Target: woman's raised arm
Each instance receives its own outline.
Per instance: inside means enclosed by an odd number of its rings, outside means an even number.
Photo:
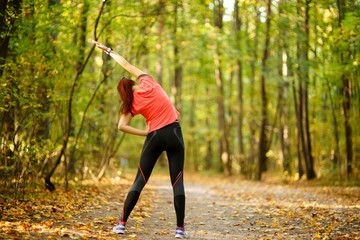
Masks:
[[[126,70],[131,74],[137,78],[141,75],[146,73],[136,67],[132,65],[128,62],[120,55],[114,51],[110,48],[109,48],[104,45],[93,40],[92,41],[93,43],[97,45],[98,48],[104,51],[112,57]]]

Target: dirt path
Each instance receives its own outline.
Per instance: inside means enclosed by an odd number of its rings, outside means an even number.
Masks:
[[[186,209],[186,227],[191,239],[360,239],[360,227],[359,216],[360,202],[358,198],[352,198],[348,196],[335,195],[330,189],[317,187],[307,188],[294,187],[242,181],[234,183],[224,181],[214,182],[203,180],[203,183],[193,183],[200,179],[189,179],[185,185],[187,198]],[[128,236],[133,239],[173,239],[176,222],[172,198],[172,189],[167,177],[153,176],[147,187],[153,194],[149,202],[152,212],[142,221],[128,220]],[[144,194],[143,199],[149,198]]]
[[[302,182],[297,185],[287,185],[271,183],[243,181],[238,178],[224,179],[220,176],[210,177],[189,174],[185,176],[186,206],[186,227],[191,239],[238,239],[242,240],[251,239],[267,240],[272,239],[332,239],[336,240],[349,239],[360,239],[360,188],[332,187],[320,187],[312,186],[307,182]],[[153,174],[143,191],[141,196],[128,221],[125,235],[112,234],[112,227],[117,223],[126,195],[135,175],[130,174],[118,179],[111,179],[105,180],[100,183],[84,183],[71,190],[65,190],[59,189],[54,192],[39,192],[26,202],[11,202],[1,205],[0,232],[0,239],[42,239],[47,240],[64,239],[104,239],[108,240],[127,239],[139,239],[143,240],[158,239],[174,239],[174,234],[176,222],[171,184],[168,176]]]

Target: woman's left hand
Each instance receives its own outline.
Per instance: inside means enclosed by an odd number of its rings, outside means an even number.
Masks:
[[[102,50],[105,51],[107,50],[107,47],[104,45],[100,43],[93,40],[92,39],[92,43],[95,44],[96,44],[97,47]]]

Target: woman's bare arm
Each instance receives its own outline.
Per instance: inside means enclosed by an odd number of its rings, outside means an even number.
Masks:
[[[131,113],[126,113],[128,114],[121,114],[121,116],[118,125],[118,129],[121,131],[132,134],[142,136],[147,136],[149,130],[147,125],[147,129],[145,130],[138,129],[131,126],[129,124],[131,117]]]
[[[125,59],[120,55],[114,51],[109,49],[107,52],[108,48],[102,44],[97,42],[93,40],[93,43],[96,44],[99,49],[101,49],[105,51],[112,57],[126,70],[131,74],[137,78],[141,75],[146,73],[136,67],[132,65]]]

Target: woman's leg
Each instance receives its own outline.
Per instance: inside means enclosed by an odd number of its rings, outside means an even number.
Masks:
[[[177,227],[184,227],[185,207],[185,194],[183,180],[184,156],[184,144],[180,125],[176,124],[174,128],[168,133],[167,138],[166,150],[168,158],[170,173],[171,181],[173,189],[174,199],[174,203],[177,220]]]
[[[138,200],[139,196],[141,192],[148,180],[155,164],[162,151],[162,147],[158,140],[156,130],[148,135],[145,141],[139,163],[138,170],[135,180],[132,186],[127,195],[124,205],[122,216],[120,222],[126,222],[131,212],[135,206]]]

